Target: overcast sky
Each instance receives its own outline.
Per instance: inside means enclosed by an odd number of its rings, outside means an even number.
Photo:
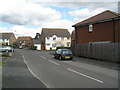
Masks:
[[[68,29],[70,33],[75,29],[71,26],[75,24],[77,24],[76,23],[88,18],[102,12],[106,10],[110,10],[116,12],[118,12],[118,1],[120,0],[0,0],[0,32],[14,32],[17,37],[20,36],[30,36],[35,37],[36,32],[37,33],[41,33],[41,29],[44,28],[63,28]]]

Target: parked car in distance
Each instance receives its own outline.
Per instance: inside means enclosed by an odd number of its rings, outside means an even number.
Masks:
[[[23,49],[23,46],[21,45],[20,44],[19,49]]]
[[[0,55],[5,56],[12,56],[12,52],[14,52],[14,49],[12,47],[8,46],[0,46]]]
[[[1,50],[5,50],[9,52],[14,52],[14,49],[12,47],[8,46],[1,46]]]
[[[73,55],[71,51],[72,50],[66,49],[57,49],[59,50],[55,51],[54,56],[55,59],[63,60],[64,59],[71,59],[72,60],[73,59]]]
[[[8,50],[8,52],[14,52],[14,49],[12,47],[8,46],[3,46],[4,48]]]
[[[8,56],[9,56],[9,53],[8,48],[7,50],[4,46],[0,46],[0,56],[5,56],[3,55]]]

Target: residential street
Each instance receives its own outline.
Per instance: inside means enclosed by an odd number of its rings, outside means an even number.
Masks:
[[[3,61],[6,61],[6,64],[3,66],[2,71],[2,88],[46,88],[46,86],[39,80],[32,75],[28,69],[26,64],[25,63],[21,54],[17,51],[16,50],[13,54],[13,56],[7,59],[3,59]]]
[[[8,59],[6,59],[7,63],[6,64],[2,69],[2,78],[3,76],[2,82],[3,88],[47,88],[45,87],[50,88],[118,88],[118,72],[119,71],[110,69],[99,67],[94,65],[88,64],[83,63],[69,60],[60,61],[56,59],[53,58],[49,51],[41,51],[23,50],[15,50],[15,51],[12,57]]]

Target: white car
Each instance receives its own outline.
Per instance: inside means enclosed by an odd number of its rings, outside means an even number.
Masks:
[[[0,46],[0,56],[4,56],[2,55],[8,56],[9,54],[8,50],[4,47],[2,46]]]
[[[1,46],[5,49],[9,51],[7,52],[14,52],[14,49],[12,47],[8,46]]]
[[[22,47],[20,44],[19,49],[23,49],[23,45]]]

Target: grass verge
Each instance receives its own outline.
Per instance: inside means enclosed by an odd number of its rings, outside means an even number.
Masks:
[[[6,63],[6,61],[0,61],[0,66],[4,66]]]

